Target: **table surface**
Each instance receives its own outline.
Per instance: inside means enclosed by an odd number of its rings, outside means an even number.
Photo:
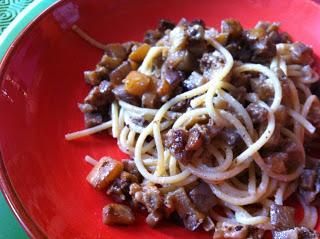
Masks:
[[[27,239],[28,237],[21,226],[20,225],[15,217],[7,204],[7,203],[2,194],[0,192],[0,239],[9,239],[13,238],[18,239]]]

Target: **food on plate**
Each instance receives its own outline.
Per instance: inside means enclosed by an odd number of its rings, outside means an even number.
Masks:
[[[317,95],[319,78],[313,66],[314,59],[312,48],[300,42],[294,42],[288,34],[279,30],[279,24],[260,21],[254,28],[246,29],[235,19],[222,20],[220,30],[205,25],[204,21],[183,19],[177,24],[162,19],[157,29],[146,32],[143,42],[133,41],[104,45],[91,38],[76,25],[73,29],[92,44],[104,50],[104,54],[94,70],[84,72],[84,79],[91,89],[79,107],[83,113],[86,129],[65,135],[70,140],[107,130],[118,142],[119,148],[130,157],[121,162],[109,157],[103,157],[98,161],[87,155],[86,160],[95,166],[86,178],[93,187],[112,196],[117,203],[129,203],[132,208],[147,211],[146,223],[153,227],[168,218],[178,216],[185,227],[191,231],[201,229],[212,233],[213,238],[262,238],[265,232],[271,230],[274,238],[318,238],[319,234],[314,229],[318,217],[316,205],[320,188],[320,161],[310,155],[309,149],[315,146],[320,130],[320,103]],[[125,205],[109,204],[103,210],[103,221],[107,224],[134,224],[133,212]],[[286,199],[294,195],[304,208],[304,217],[299,223],[295,219],[295,208],[286,204]]]

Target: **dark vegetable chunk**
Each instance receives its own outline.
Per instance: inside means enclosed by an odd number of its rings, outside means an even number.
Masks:
[[[164,144],[174,156],[177,160],[180,160],[185,161],[186,159],[186,152],[185,147],[187,143],[188,139],[188,132],[182,129],[172,129],[165,135],[165,139]]]
[[[217,199],[213,194],[208,184],[201,182],[201,183],[192,189],[189,193],[190,198],[198,210],[203,213],[207,214],[212,207],[216,205],[217,201]]]
[[[265,230],[252,226],[249,226],[249,238],[252,239],[264,239],[265,237],[264,238],[265,233]]]
[[[97,110],[98,109],[94,106],[90,104],[86,103],[83,104],[79,103],[78,106],[81,112],[84,113],[91,113]]]
[[[289,229],[294,227],[295,225],[295,219],[294,221],[295,215],[295,209],[291,207],[287,206],[283,206],[275,204],[272,204],[270,208],[270,222],[276,229],[281,230]]]
[[[157,187],[153,186],[147,186],[143,187],[143,198],[144,204],[149,212],[153,212],[160,208],[162,206],[163,202],[163,201],[160,195],[160,192]]]
[[[186,143],[185,149],[188,151],[195,151],[201,147],[203,143],[204,139],[204,136],[202,132],[200,127],[192,127],[189,132],[187,144]]]
[[[142,176],[138,170],[133,160],[132,159],[122,160],[123,168],[123,170],[120,175],[116,178],[108,188],[107,193],[107,194],[112,196],[115,200],[119,201],[123,201],[131,198],[129,193],[131,184],[140,183],[141,183],[142,179]]]
[[[105,53],[110,56],[116,58],[120,59],[122,61],[126,59],[128,55],[128,53],[126,49],[122,44],[118,43],[114,43],[112,44],[108,44],[107,48],[105,49]]]
[[[203,229],[208,232],[209,231],[213,231],[215,229],[215,225],[211,218],[208,216],[207,216],[204,221],[202,225]]]
[[[175,24],[174,23],[170,21],[165,19],[161,19],[159,22],[159,24],[158,29],[162,32],[163,32],[169,29],[172,30],[175,26]]]
[[[170,108],[170,111],[179,112],[186,112],[187,109],[190,105],[190,100],[185,100],[181,101],[176,104]]]
[[[85,113],[84,116],[85,127],[88,128],[96,126],[102,123],[103,122],[103,118],[101,114],[99,113]]]
[[[160,100],[157,94],[155,93],[154,93],[147,92],[142,95],[141,100],[142,107],[151,108],[158,108],[159,106],[159,102]]]
[[[316,170],[310,169],[304,169],[300,177],[300,187],[306,190],[313,190],[315,186],[316,179],[317,173],[316,175]]]
[[[251,58],[251,60],[252,62],[264,64],[270,62],[272,59],[276,54],[276,47],[274,43],[268,38],[263,38],[265,39],[260,40],[254,44],[252,48],[253,54]]]
[[[235,38],[240,37],[243,30],[242,26],[241,25],[237,20],[231,19],[224,19],[226,20],[222,20],[221,25],[221,32],[226,33],[232,38]]]
[[[305,227],[300,227],[295,229],[298,231],[298,239],[318,239],[320,238],[320,234],[316,231],[311,230]]]
[[[145,34],[144,38],[144,42],[148,44],[153,46],[154,45],[155,45],[157,41],[161,39],[163,37],[163,33],[161,31],[157,30],[148,30]]]
[[[279,32],[279,23],[272,23],[263,21],[259,21],[254,28],[260,31],[263,31],[266,35],[272,42],[276,44],[281,43],[291,43],[291,40],[289,36],[286,32]]]
[[[200,70],[203,74],[203,76],[209,79],[214,72],[219,70],[220,69],[224,66],[224,59],[221,54],[217,51],[212,52],[203,54],[202,58],[200,60],[200,67],[199,65]]]
[[[288,229],[290,230],[278,231],[273,231],[272,233],[273,239],[296,239],[300,238],[298,236],[298,231],[295,229]]]
[[[233,148],[237,147],[237,146],[241,145],[242,142],[241,137],[238,133],[236,129],[230,128],[224,128],[219,134],[219,135],[227,144]]]
[[[228,223],[229,222],[225,222],[221,223],[218,223],[215,230],[213,237],[213,239],[226,239],[224,238],[233,239],[246,239],[248,234],[248,227],[244,225]]]
[[[279,144],[281,140],[281,126],[278,124],[276,124],[274,131],[271,137],[266,143],[263,147],[265,148],[269,148],[272,149],[278,146],[279,146]]]
[[[288,154],[290,161],[288,165],[289,172],[293,172],[294,171],[299,167],[300,167],[302,162],[303,156],[302,150],[300,146],[299,146],[297,142],[291,139],[286,139],[281,142],[281,149]]]
[[[108,81],[104,80],[97,86],[93,87],[84,101],[86,103],[97,107],[105,105],[112,102],[113,98],[114,99],[112,91],[113,85]]]
[[[121,44],[117,43],[115,44],[109,44],[106,49],[105,52],[105,53],[102,57],[100,63],[99,61],[99,65],[106,67],[108,69],[112,70],[114,69],[121,64],[121,62],[125,60],[128,54],[126,47]]]
[[[105,67],[101,66],[97,66],[96,70],[92,71],[85,71],[84,74],[85,81],[90,85],[94,86],[99,84],[103,79],[107,78],[108,72],[108,71]]]
[[[163,198],[160,193],[159,189],[156,186],[146,185],[142,187],[140,185],[136,184],[132,184],[130,187],[130,194],[132,197],[133,201],[135,205],[139,205],[139,204],[146,208],[149,214],[147,218],[146,217],[146,222],[152,227],[156,225],[163,217]]]
[[[244,105],[246,98],[247,95],[247,91],[245,87],[241,86],[236,88],[232,90],[231,90],[230,94],[237,100],[242,104]]]
[[[222,133],[221,127],[217,127],[213,121],[209,120],[208,124],[196,124],[190,129],[188,131],[183,129],[171,129],[166,133],[164,143],[165,147],[169,149],[170,153],[179,161],[184,164],[188,164],[192,158],[192,153],[199,149],[204,144],[206,145],[210,143],[212,139],[218,135],[222,137],[226,137],[226,132]]]
[[[188,72],[191,72],[195,70],[197,66],[197,61],[193,54],[188,50],[184,49],[183,50],[179,50],[169,55],[167,61],[169,65],[169,67],[174,69],[177,70]]]
[[[286,174],[288,171],[287,164],[289,159],[288,158],[288,154],[284,152],[275,152],[268,155],[268,156],[264,158],[264,160],[270,167],[273,172],[280,174]]]
[[[109,157],[102,157],[99,161],[92,169],[88,175],[87,180],[92,186],[98,190],[105,190],[109,184],[117,178],[123,170],[123,166],[122,162],[113,159]]]
[[[146,218],[146,222],[149,226],[153,227],[157,225],[163,218],[163,214],[159,211],[155,211],[153,212],[148,214],[148,216]]]
[[[213,138],[219,135],[219,133],[221,133],[223,129],[221,126],[217,126],[217,124],[211,119],[209,119],[209,121],[206,125],[207,130],[204,135],[205,135],[205,143],[208,144],[210,143]]]
[[[208,79],[207,79],[198,73],[196,72],[192,72],[190,76],[185,80],[183,82],[183,87],[187,90],[191,90],[200,86],[208,82]]]
[[[189,40],[194,41],[198,41],[203,39],[204,37],[205,30],[204,29],[202,25],[198,24],[194,24],[190,26],[189,26],[187,30],[187,35],[189,39]]]
[[[183,221],[185,227],[190,230],[193,231],[197,229],[204,221],[205,217],[205,215],[198,211],[192,203],[188,197],[184,189],[180,188],[175,191],[167,194],[166,203],[167,207],[171,208],[172,207],[176,210],[178,214]]]
[[[249,114],[252,119],[253,123],[260,123],[260,124],[266,121],[268,116],[268,111],[263,107],[256,103],[251,103],[247,106],[246,110],[247,110]]]
[[[251,88],[259,97],[262,100],[266,100],[274,95],[274,90],[272,85],[267,81],[266,76],[262,75],[258,75],[257,77],[253,77],[249,80]]]
[[[177,86],[184,80],[185,80],[185,73],[182,71],[171,69],[167,67],[163,67],[161,72],[162,74],[163,80],[166,80],[169,84],[171,88],[175,88]]]
[[[135,217],[132,211],[128,206],[112,203],[103,208],[102,215],[103,219],[103,223],[107,225],[129,225],[134,223],[135,221]]]
[[[116,99],[117,100],[121,100],[134,105],[139,105],[139,98],[138,98],[135,96],[128,93],[125,89],[124,85],[120,85],[116,87],[112,90],[112,91]]]
[[[118,85],[122,83],[122,81],[129,73],[129,72],[133,70],[129,61],[125,61],[122,63],[110,73],[109,77],[111,82],[114,84]]]
[[[122,161],[124,168],[124,170],[129,173],[136,176],[139,179],[141,179],[142,176],[141,175],[137,168],[133,159],[126,159],[128,160],[124,160]]]
[[[304,227],[295,227],[297,228],[281,231],[272,231],[273,239],[316,239],[320,238],[320,234],[317,232]]]
[[[107,192],[108,195],[112,195],[114,199],[115,199],[118,201],[123,201],[129,198],[129,188],[132,183],[139,183],[139,179],[137,176],[125,171],[122,171],[119,177],[115,179],[108,189]]]
[[[299,191],[302,197],[307,204],[309,204],[315,201],[318,197],[320,190],[320,162],[317,161],[313,163],[309,163],[312,165],[306,165],[309,167],[311,166],[312,169],[305,169],[301,176],[300,175],[300,180]]]
[[[291,51],[291,55],[293,63],[298,64],[309,65],[313,63],[313,52],[311,48],[300,42],[296,42],[292,44]]]

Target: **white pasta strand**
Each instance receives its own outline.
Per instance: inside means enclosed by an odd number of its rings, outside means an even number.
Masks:
[[[142,108],[128,103],[120,100],[119,103],[120,106],[124,109],[129,112],[133,112],[134,113],[141,116],[142,114],[147,119],[152,120],[154,116],[158,111],[157,109]],[[173,112],[169,111],[165,113],[165,117],[169,119],[173,119],[177,118],[177,116],[181,115],[181,113]],[[149,115],[149,119],[148,117]]]
[[[275,203],[279,205],[283,205],[283,200],[286,187],[287,186],[286,183],[282,182],[278,183],[280,184],[278,190],[276,191],[275,198]]]
[[[248,192],[251,196],[252,195],[256,193],[256,176],[255,169],[253,164],[251,164],[249,168],[249,175]]]
[[[160,47],[156,46],[157,47],[152,47],[148,52],[141,65],[138,70],[140,72],[144,74],[149,76],[152,75],[152,69],[153,61],[156,57],[160,55],[165,48],[164,47]]]
[[[228,203],[224,203],[226,207],[233,209],[231,210],[235,211],[235,218],[237,222],[246,225],[251,225],[264,224],[269,222],[269,218],[265,216],[251,216],[247,211],[242,208],[238,206],[233,205]]]
[[[119,130],[121,131],[124,127],[124,110],[122,107],[119,112]]]
[[[263,172],[262,179],[262,180],[257,190],[256,189],[256,194],[253,195],[249,195],[245,197],[239,197],[228,194],[222,191],[219,185],[211,184],[209,184],[212,191],[217,197],[224,201],[234,205],[244,205],[251,204],[256,202],[267,192],[267,188],[269,183],[269,177],[264,173]]]
[[[127,143],[131,146],[133,147],[135,143],[135,140],[136,132],[132,131],[130,131],[128,135]]]
[[[283,71],[286,76],[288,75],[288,70],[287,65],[285,61],[285,60],[280,57],[279,66],[279,68]]]
[[[304,216],[302,220],[300,221],[299,226],[303,226],[308,228],[313,229],[316,227],[318,219],[318,212],[316,207],[314,206],[307,206],[306,204],[300,196],[299,199],[299,200],[303,208],[304,212]]]
[[[108,121],[106,122],[101,124],[87,129],[78,131],[71,133],[66,134],[65,137],[66,140],[72,140],[86,136],[97,133],[98,132],[105,130],[112,127],[112,121]]]
[[[305,84],[301,83],[298,83],[296,84],[299,89],[305,94],[305,98],[307,98],[312,94],[310,88],[308,88]]]
[[[165,168],[164,155],[164,151],[161,137],[160,130],[159,122],[155,121],[153,124],[153,134],[155,139],[155,143],[158,157],[157,159],[158,163],[157,164],[157,168],[155,172],[155,175],[161,176],[162,175],[165,173]]]
[[[313,95],[310,95],[306,100],[302,110],[302,116],[306,118],[308,113],[310,110],[313,103],[318,100],[317,96]]]
[[[114,138],[118,138],[119,134],[119,109],[118,104],[117,102],[113,102],[111,105],[112,122],[112,135]]]
[[[210,76],[209,86],[208,90],[206,94],[205,103],[206,107],[211,118],[212,118],[216,121],[219,122],[219,117],[218,119],[217,113],[213,105],[213,99],[214,95],[217,91],[217,90],[221,88],[223,78],[229,73],[233,65],[233,58],[231,54],[223,47],[220,44],[213,40],[209,38],[210,39],[207,39],[213,46],[225,56],[225,66],[220,70],[219,70]]]
[[[295,119],[295,121],[300,123],[309,133],[313,134],[316,130],[316,128],[302,115],[295,111],[291,109],[288,109],[288,113],[291,117]]]
[[[133,149],[131,145],[129,145],[127,141],[128,135],[130,132],[130,130],[126,125],[121,131],[119,136],[118,143],[119,148],[124,152],[130,155],[132,154],[132,151]]]
[[[94,166],[99,162],[96,160],[92,157],[88,155],[86,155],[84,159],[86,159],[84,160],[93,166]]]

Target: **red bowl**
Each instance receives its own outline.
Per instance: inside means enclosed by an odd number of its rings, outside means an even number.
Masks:
[[[155,26],[161,17],[177,21],[184,16],[189,19],[202,18],[209,25],[219,27],[221,19],[232,17],[240,20],[245,27],[250,27],[260,20],[276,21],[282,23],[282,29],[289,32],[296,39],[313,46],[314,52],[320,56],[320,6],[313,1],[291,0],[242,1],[178,0],[173,1],[167,0],[158,1],[138,0],[134,1],[124,0],[113,0],[69,1],[60,2],[43,13],[20,34],[6,55],[0,66],[1,94],[0,99],[0,146],[2,157],[0,161],[1,179],[1,186],[13,209],[22,224],[32,238],[155,238],[212,238],[209,234],[201,232],[191,232],[168,223],[154,229],[147,227],[141,215],[136,226],[128,227],[108,227],[101,223],[101,209],[109,201],[105,194],[97,192],[84,180],[91,167],[83,159],[86,154],[99,158],[103,155],[110,155],[117,158],[127,157],[118,149],[114,140],[102,134],[71,142],[64,141],[65,133],[83,128],[83,117],[75,104],[82,101],[88,90],[83,80],[83,71],[94,68],[102,53],[79,38],[70,28],[73,23],[88,31],[93,37],[103,42],[121,42],[129,40],[141,40],[145,31]]]

